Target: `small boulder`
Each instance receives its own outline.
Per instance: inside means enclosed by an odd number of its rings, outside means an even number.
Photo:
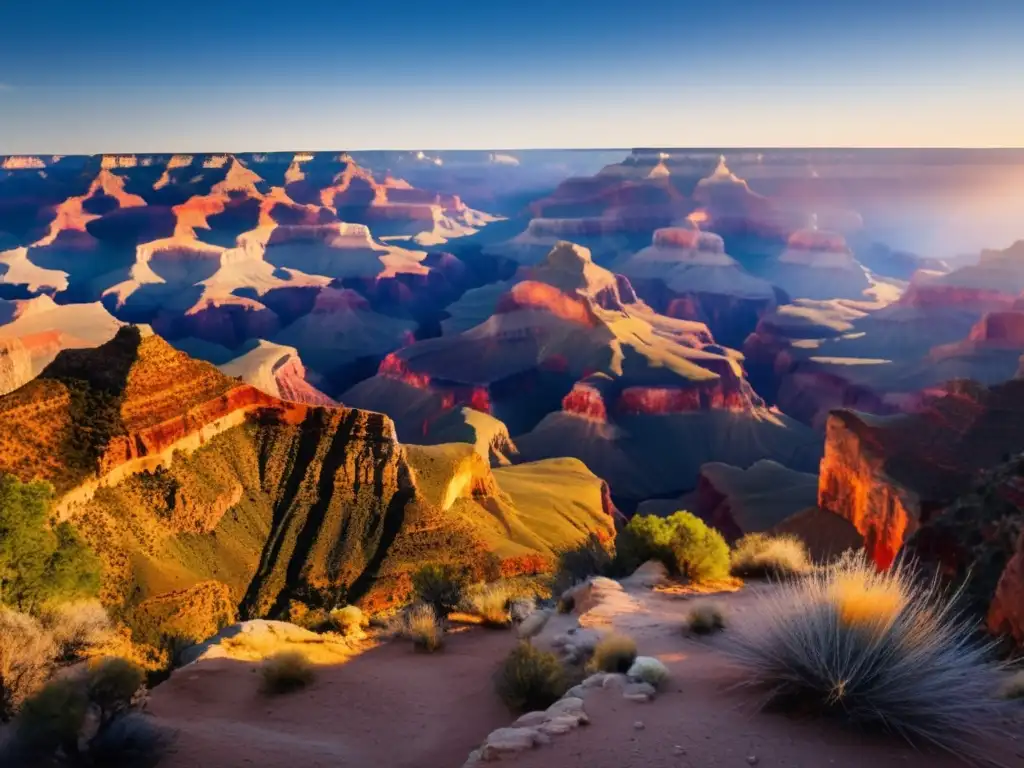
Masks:
[[[666,666],[657,658],[645,656],[638,656],[626,674],[631,681],[648,683],[656,688],[660,687],[669,677],[669,672]]]
[[[531,727],[509,727],[498,729],[489,734],[480,751],[481,758],[485,761],[491,761],[499,759],[502,754],[526,751],[542,744],[548,743],[549,737],[537,728]]]
[[[545,711],[533,711],[524,714],[515,721],[515,727],[533,727],[538,726],[545,722],[549,717]]]
[[[640,702],[647,702],[653,699],[656,694],[656,689],[648,683],[642,682],[628,683],[623,690],[623,698],[633,701]]]

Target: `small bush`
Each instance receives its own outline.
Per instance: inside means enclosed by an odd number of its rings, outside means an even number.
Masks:
[[[1001,717],[1000,702],[994,697],[1002,677],[1002,667],[988,659],[990,648],[974,643],[974,626],[961,620],[954,606],[960,596],[946,596],[935,582],[925,583],[908,563],[881,573],[862,555],[845,556],[835,565],[799,580],[786,582],[761,598],[760,616],[737,628],[733,635],[732,654],[749,673],[751,682],[768,688],[771,703],[808,713],[835,715],[861,726],[873,726],[896,733],[914,743],[934,745],[969,759],[982,758],[977,745],[980,738],[993,734]]]
[[[101,723],[108,722],[131,707],[136,696],[144,687],[146,673],[140,666],[126,659],[113,657],[100,660],[90,665],[86,678],[86,689],[89,702],[98,708]]]
[[[304,654],[298,651],[291,650],[278,652],[264,660],[261,671],[263,682],[262,689],[265,694],[276,695],[293,692],[301,689],[312,683],[315,678],[315,673],[311,663]]]
[[[563,696],[568,688],[568,679],[561,663],[555,654],[536,649],[526,643],[520,643],[508,656],[497,671],[495,678],[495,687],[499,696],[509,709],[518,713],[546,709]]]
[[[617,568],[630,574],[647,560],[657,560],[663,563],[670,572],[681,575],[693,581],[707,581],[727,577],[729,567],[729,547],[719,533],[688,512],[681,511],[664,518],[653,515],[635,515],[620,534],[617,544]]]
[[[693,608],[688,614],[686,626],[691,633],[699,635],[708,635],[724,629],[725,625],[723,612],[718,606],[712,603],[701,603]]]
[[[675,571],[691,581],[696,583],[725,579],[729,574],[729,547],[718,531],[709,527],[696,517],[687,513],[678,513],[672,516],[677,522],[671,543]]]
[[[467,596],[465,608],[467,612],[479,617],[485,626],[493,628],[506,628],[512,625],[512,617],[510,607],[510,592],[500,581],[474,590]]]
[[[731,571],[734,576],[745,578],[787,578],[807,574],[812,568],[809,552],[803,541],[796,536],[788,534],[775,536],[757,533],[746,535],[739,540],[731,556]]]
[[[341,634],[345,636],[357,633],[360,630],[369,624],[361,609],[356,606],[350,605],[339,609],[334,610],[330,612],[330,622]]]
[[[627,673],[637,657],[637,646],[633,639],[625,635],[613,633],[604,637],[597,643],[592,660],[593,667],[597,670],[612,673]]]
[[[575,596],[563,594],[559,599],[557,605],[557,611],[561,614],[571,614],[575,609]]]
[[[653,657],[638,656],[629,669],[627,675],[632,679],[648,683],[656,688],[662,687],[669,677],[669,672],[666,666],[659,660]]]
[[[608,575],[614,558],[607,545],[596,534],[591,533],[588,537],[572,547],[557,551],[555,586],[557,591],[563,591],[596,575]]]
[[[18,720],[15,740],[18,750],[41,764],[49,764],[58,754],[73,765],[100,765],[112,768],[145,768],[156,764],[169,741],[169,734],[150,723],[138,724],[133,713],[144,678],[143,670],[131,662],[116,657],[93,663],[84,673],[53,680],[25,702]]]
[[[468,576],[462,571],[448,564],[431,564],[422,567],[412,575],[413,590],[420,601],[433,607],[437,617],[445,618],[461,604],[468,581]]]
[[[417,604],[408,609],[404,617],[404,635],[411,640],[416,650],[430,653],[440,650],[444,644],[444,628],[442,622],[431,605],[427,604]]]
[[[50,674],[56,654],[56,647],[51,636],[38,621],[26,614],[0,608],[0,721],[7,721],[15,715],[24,701],[44,684]]]
[[[105,609],[99,602],[90,600],[66,603],[48,608],[41,613],[41,621],[44,627],[49,630],[56,644],[59,658],[63,661],[73,661],[80,658],[111,640],[114,635],[113,627]]]

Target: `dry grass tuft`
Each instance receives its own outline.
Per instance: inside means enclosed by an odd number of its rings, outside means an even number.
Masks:
[[[330,623],[344,636],[354,635],[368,625],[368,621],[359,607],[351,605],[331,611],[329,615]]]
[[[15,715],[22,703],[45,683],[51,671],[56,653],[56,646],[51,635],[39,622],[29,615],[6,609],[0,607],[0,722],[7,721]]]
[[[813,569],[809,553],[804,541],[793,535],[771,535],[755,533],[746,535],[739,540],[731,555],[731,573],[735,576],[746,578],[788,578],[809,573]]]
[[[592,664],[596,670],[612,673],[627,673],[637,657],[637,649],[636,642],[629,636],[617,633],[612,633],[601,639],[595,647]]]
[[[686,626],[689,632],[699,635],[709,635],[725,629],[725,621],[723,611],[716,603],[701,603],[694,607],[688,615]]]
[[[563,696],[570,685],[564,668],[555,654],[534,648],[526,643],[519,643],[504,661],[495,676],[495,688],[504,703],[514,712],[526,712],[546,709]]]
[[[479,617],[482,621],[483,625],[492,628],[507,628],[511,626],[512,622],[510,603],[514,596],[512,592],[501,581],[472,588],[466,596],[464,608],[466,612]]]
[[[114,628],[104,608],[98,601],[90,600],[65,603],[48,608],[41,613],[41,622],[51,633],[56,644],[59,657],[65,661],[72,661],[84,657],[115,640]]]
[[[803,579],[783,583],[763,597],[756,615],[732,632],[731,655],[749,673],[749,683],[768,689],[770,703],[806,714],[833,715],[857,725],[892,732],[917,745],[932,745],[969,760],[984,758],[978,745],[998,729],[1003,705],[996,696],[1004,667],[990,660],[990,647],[977,644],[974,623],[965,621],[955,608],[959,595],[946,595],[935,582],[922,582],[913,568],[904,563],[881,573],[861,554],[849,555]]]
[[[433,607],[428,604],[423,603],[412,606],[405,614],[403,620],[403,635],[411,640],[416,650],[423,652],[432,653],[442,649],[445,641],[445,633],[442,621],[437,615]]]
[[[265,694],[276,695],[293,692],[301,689],[312,683],[315,678],[315,672],[312,664],[304,654],[295,650],[278,652],[264,660],[261,670],[263,680],[262,689]]]

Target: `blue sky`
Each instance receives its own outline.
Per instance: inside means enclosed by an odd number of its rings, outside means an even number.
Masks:
[[[477,148],[675,146],[1011,146],[1024,144],[1024,7],[1022,0],[703,0],[599,0],[398,2],[385,0],[319,2],[184,0],[159,3],[120,0],[28,2],[0,2],[0,154],[368,148]]]

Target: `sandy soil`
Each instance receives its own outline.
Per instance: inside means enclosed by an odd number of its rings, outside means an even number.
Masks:
[[[508,723],[511,717],[494,693],[491,678],[496,662],[505,656],[516,642],[511,633],[474,629],[451,634],[444,652],[432,655],[417,654],[408,643],[398,642],[376,647],[339,665],[320,666],[314,685],[297,693],[271,698],[259,693],[260,676],[256,664],[223,659],[207,659],[177,671],[153,692],[148,709],[160,722],[179,730],[173,754],[161,763],[161,768],[322,768],[428,768],[459,765],[490,731]]]
[[[403,641],[376,647],[341,664],[322,666],[311,689],[273,699],[260,694],[256,664],[210,658],[180,670],[153,692],[150,709],[160,721],[180,730],[175,751],[161,768],[260,766],[288,768],[458,768],[491,730],[510,725],[513,719],[492,692],[491,673],[516,642],[512,633],[471,628],[453,634],[443,654],[418,655]],[[789,768],[951,768],[963,764],[946,755],[922,754],[894,739],[870,736],[818,721],[803,721],[759,711],[756,694],[737,687],[737,674],[722,651],[728,634],[702,639],[687,638],[680,630],[687,612],[700,601],[718,601],[730,623],[754,620],[753,604],[766,585],[748,586],[736,592],[697,596],[682,589],[652,591],[636,579],[624,590],[598,591],[579,600],[583,616],[554,616],[534,643],[541,647],[576,625],[627,632],[636,639],[641,654],[657,656],[669,667],[673,679],[652,703],[627,702],[616,689],[589,692],[584,704],[592,724],[553,738],[550,744],[503,758],[501,763],[521,768],[737,768],[752,765]],[[1016,735],[990,745],[989,756],[1004,767],[1024,766],[1024,706],[1006,728]]]
[[[896,740],[854,732],[829,722],[796,720],[784,715],[761,712],[757,694],[737,687],[737,674],[721,651],[727,635],[692,640],[679,630],[688,611],[700,601],[717,601],[726,611],[727,621],[738,622],[752,617],[751,607],[758,591],[771,588],[762,584],[729,594],[696,597],[634,588],[598,606],[582,617],[581,624],[601,625],[628,633],[636,639],[640,654],[657,656],[671,671],[672,680],[652,703],[637,703],[623,699],[617,690],[599,690],[588,695],[584,703],[592,724],[555,738],[552,743],[507,761],[519,768],[708,768],[752,765],[791,768],[950,768],[964,764],[946,755],[922,754]],[[987,755],[1005,766],[1024,766],[1024,716],[1005,724],[1010,734],[1004,741],[990,745]],[[559,616],[546,628],[541,641],[575,623],[568,617]]]

